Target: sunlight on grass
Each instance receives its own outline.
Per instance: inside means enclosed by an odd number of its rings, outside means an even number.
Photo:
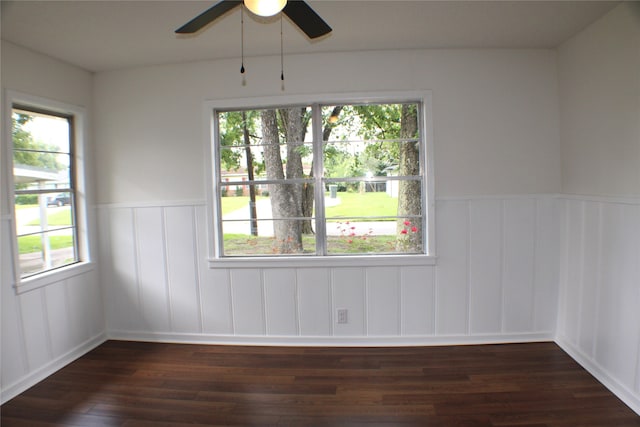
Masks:
[[[53,211],[47,210],[48,215],[47,218],[47,222],[49,226],[66,226],[71,225],[71,211],[69,206],[57,208]],[[40,219],[38,218],[26,224],[29,226],[36,226],[40,225]]]
[[[42,243],[41,236],[35,235],[18,237],[19,254],[24,254],[42,251]],[[73,246],[73,236],[50,236],[50,246],[52,250],[68,248]]]
[[[225,215],[237,210],[242,209],[247,209],[248,213],[250,198],[247,196],[241,196],[237,197],[225,197],[221,198],[222,202],[221,204],[222,208],[222,214]],[[260,196],[256,197],[256,201],[266,199],[266,197]]]
[[[327,218],[347,218],[373,216],[393,216],[397,215],[398,203],[398,199],[391,197],[384,192],[371,192],[365,193],[345,192],[341,192],[336,195],[340,203],[335,206],[330,206],[325,209]]]

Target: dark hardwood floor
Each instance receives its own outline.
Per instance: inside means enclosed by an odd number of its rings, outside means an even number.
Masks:
[[[123,426],[266,425],[511,426],[640,426],[640,418],[553,343],[468,346],[392,348],[323,348],[186,345],[109,341],[2,406],[0,418],[2,427],[19,426]]]

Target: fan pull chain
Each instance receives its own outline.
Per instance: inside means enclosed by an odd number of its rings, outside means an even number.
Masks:
[[[283,43],[283,21],[282,12],[280,12],[280,34],[281,60],[281,75],[280,77],[282,82],[282,88],[284,91],[284,64]]]
[[[241,66],[240,70],[241,74],[245,74],[244,59],[244,5],[241,5]]]

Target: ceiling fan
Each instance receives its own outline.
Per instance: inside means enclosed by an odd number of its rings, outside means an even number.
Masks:
[[[325,35],[332,31],[331,27],[304,1],[298,0],[244,0],[244,6],[256,15],[263,16],[272,16],[281,11],[295,23],[311,40]],[[191,34],[197,32],[229,11],[243,4],[243,0],[222,0],[217,3],[176,30],[175,33],[180,34]]]

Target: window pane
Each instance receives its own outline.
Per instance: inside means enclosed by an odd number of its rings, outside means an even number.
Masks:
[[[398,213],[398,202],[397,191],[398,181],[370,181],[364,180],[358,181],[330,182],[327,186],[329,190],[326,194],[325,201],[325,214],[327,219],[354,217],[396,217]]]
[[[372,220],[360,217],[347,218],[327,220],[327,252],[334,255],[339,254],[373,254],[396,253],[422,253],[422,232],[419,217],[413,220],[397,218],[381,220]]]
[[[260,184],[240,186],[236,190],[234,185],[222,186],[222,194],[233,194],[233,196],[221,197],[222,226],[224,239],[224,255],[257,255],[298,254],[315,252],[315,219],[310,215],[305,215],[299,210],[295,209],[296,203],[286,203],[282,206],[275,203],[272,195],[276,193],[281,200],[290,200],[294,198],[304,197],[305,190],[309,189],[313,198],[313,187],[305,184],[286,184]],[[255,203],[252,203],[250,193],[252,189],[255,193]],[[282,236],[276,239],[275,235]]]
[[[255,224],[259,232],[257,235],[251,235],[251,221],[223,221],[224,251],[224,256],[264,256],[283,255],[287,256],[298,255],[315,255],[315,234],[302,232],[300,241],[296,239],[296,233],[282,234],[284,237],[276,239],[273,228],[280,227],[284,229],[289,228],[294,230],[304,227],[307,222],[315,223],[315,218],[307,220],[256,220]]]
[[[12,133],[14,149],[13,154],[15,190],[55,188],[68,188],[70,184],[70,148],[69,123],[68,119],[14,109],[12,117],[13,129]]]
[[[72,229],[64,229],[35,234],[22,236],[18,236],[19,260],[21,276],[24,277],[42,271],[48,270],[77,262],[77,254],[74,248],[75,245],[73,231]]]
[[[223,241],[218,244],[224,256],[246,255],[313,254],[316,250],[315,235],[327,236],[327,241],[318,243],[319,254],[422,253],[424,190],[423,140],[420,134],[419,117],[419,102],[366,104],[320,105],[321,128],[313,132],[311,120],[312,107],[296,106],[240,111],[216,112],[217,121],[216,162],[218,174],[215,178],[219,195]],[[320,185],[325,192],[314,192]],[[312,141],[316,134],[322,141]],[[323,167],[314,170],[314,163]]]
[[[77,262],[78,256],[73,197],[71,126],[71,121],[67,118],[19,109],[12,109],[12,126],[14,178],[16,196],[14,202],[21,277],[27,276]]]
[[[68,193],[56,193],[50,195],[44,194],[22,194],[15,197],[16,205],[16,230],[18,235],[32,234],[38,232],[49,231],[53,229],[68,228],[74,226],[72,208],[70,205],[71,199]]]

